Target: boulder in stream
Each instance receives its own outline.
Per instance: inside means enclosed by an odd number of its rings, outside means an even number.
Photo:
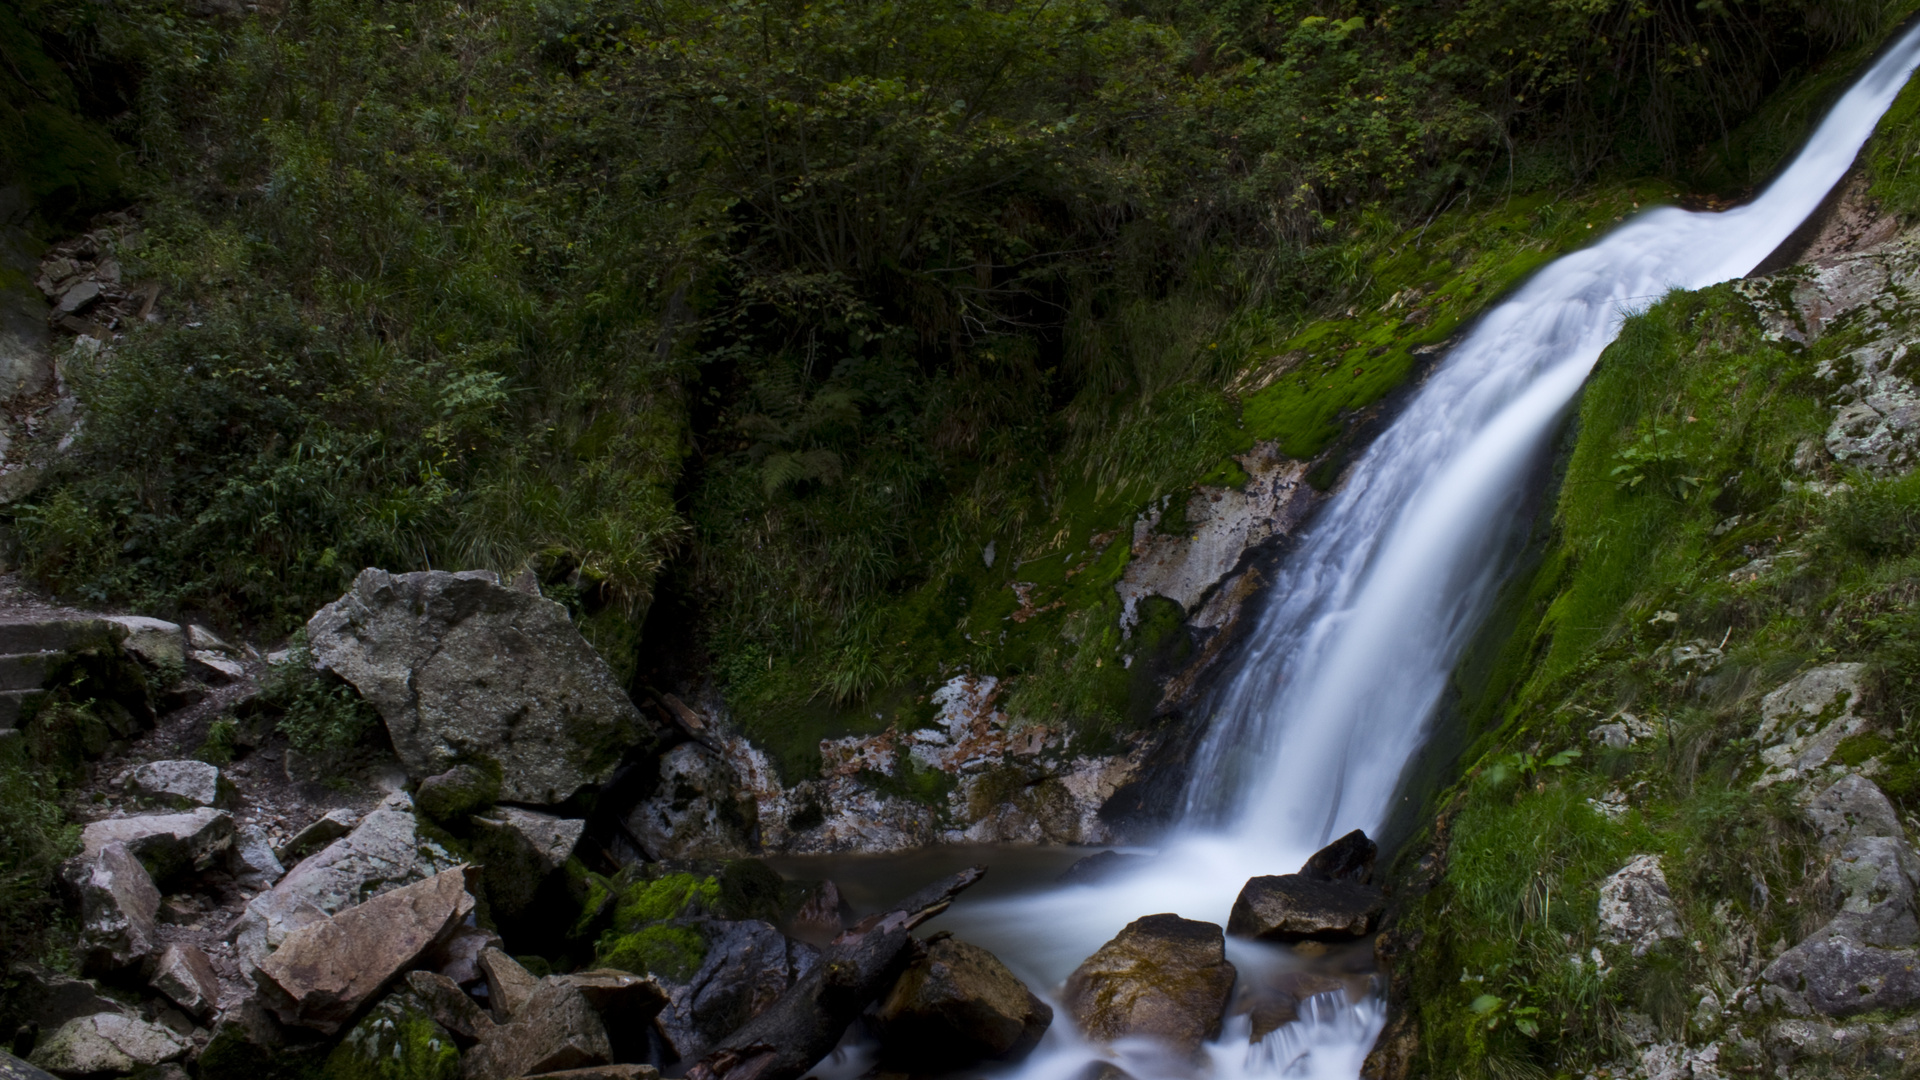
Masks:
[[[1372,932],[1385,909],[1385,895],[1370,884],[1378,845],[1357,829],[1312,855],[1297,873],[1254,877],[1245,884],[1231,911],[1227,932],[1236,936],[1283,942],[1312,940],[1341,941],[1362,937]]]
[[[1237,972],[1225,956],[1224,936],[1219,925],[1185,919],[1173,914],[1157,914],[1134,921],[1087,960],[1066,981],[1062,1002],[1078,1025],[1089,1037],[1106,1042],[1128,1037],[1149,1037],[1190,1053],[1219,1032]]]
[[[987,1060],[1016,1060],[1033,1049],[1051,1023],[1054,1011],[1037,997],[989,951],[948,936],[935,935],[922,956],[912,962],[869,1018],[869,1025],[880,1042],[883,1067],[912,1072],[939,1072]]]

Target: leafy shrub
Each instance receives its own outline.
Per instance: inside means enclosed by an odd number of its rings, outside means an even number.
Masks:
[[[78,828],[67,824],[58,799],[58,790],[45,771],[27,767],[12,748],[0,743],[0,958],[18,959],[34,950],[59,910],[60,900],[53,881],[60,862],[77,850]]]
[[[361,744],[375,728],[379,717],[373,708],[348,684],[329,673],[314,670],[310,655],[301,641],[296,642],[285,662],[275,665],[261,687],[261,702],[280,711],[274,725],[296,750],[306,753],[346,750]]]

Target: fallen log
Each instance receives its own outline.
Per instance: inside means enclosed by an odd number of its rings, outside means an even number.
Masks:
[[[824,950],[819,964],[763,1012],[733,1033],[687,1071],[685,1080],[798,1080],[831,1053],[863,1010],[890,988],[913,956],[912,930],[946,910],[956,896],[985,876],[986,867],[976,865],[926,887],[884,912],[873,915],[840,935]]]

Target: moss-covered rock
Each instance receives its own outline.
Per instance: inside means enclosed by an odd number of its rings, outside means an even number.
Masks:
[[[483,764],[463,763],[447,771],[421,780],[414,794],[416,808],[424,815],[443,824],[454,824],[476,812],[492,805],[501,795],[500,766],[490,761]]]
[[[449,1032],[433,1019],[431,1009],[410,991],[402,990],[391,993],[354,1026],[326,1058],[323,1074],[326,1080],[460,1080],[460,1050]]]

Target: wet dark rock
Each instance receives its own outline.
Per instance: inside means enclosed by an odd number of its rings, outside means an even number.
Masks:
[[[1227,931],[1235,936],[1285,942],[1312,940],[1350,940],[1370,934],[1385,909],[1385,896],[1374,887],[1340,880],[1328,880],[1296,874],[1254,877],[1245,884],[1232,909]]]
[[[1038,998],[989,951],[950,937],[936,937],[902,975],[872,1013],[869,1023],[880,1043],[883,1067],[918,1072],[936,1072],[989,1060],[1017,1060],[1033,1050],[1052,1021],[1053,1010]]]
[[[1365,835],[1362,830],[1354,830],[1312,855],[1300,870],[1302,875],[1328,881],[1341,881],[1364,885],[1371,884],[1378,852],[1377,844]]]
[[[1187,1052],[1196,1052],[1202,1043],[1218,1033],[1237,972],[1226,958],[1221,927],[1165,913],[1136,920],[1089,958],[1067,979],[1062,1002],[1081,1029],[1090,1037],[1104,1042],[1132,1036],[1153,1038]]]
[[[1286,972],[1249,988],[1248,1007],[1251,1023],[1251,1040],[1257,1043],[1279,1028],[1298,1019],[1301,1002],[1320,993],[1344,990],[1345,984],[1338,979],[1308,972]]]
[[[1151,857],[1143,855],[1129,855],[1114,851],[1103,851],[1076,861],[1055,880],[1063,886],[1093,884],[1103,882],[1136,869],[1146,864]]]
[[[667,982],[668,1003],[657,1023],[671,1050],[682,1059],[698,1058],[725,1037],[766,1010],[817,965],[819,953],[815,948],[789,939],[773,926],[757,919],[732,922],[709,921],[700,928],[709,945],[702,964],[685,983]]]
[[[656,741],[662,733],[632,705],[605,662],[581,636],[563,605],[504,586],[489,572],[392,574],[372,568],[362,571],[346,595],[318,611],[307,626],[315,661],[353,685],[380,713],[400,760],[414,778],[436,776],[461,763],[500,769],[502,800],[551,805],[607,780],[628,750]]]

